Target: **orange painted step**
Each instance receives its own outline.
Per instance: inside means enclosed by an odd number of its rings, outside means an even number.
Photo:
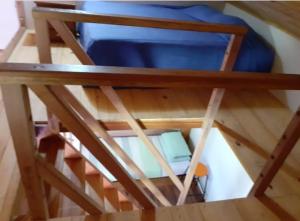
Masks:
[[[103,178],[99,173],[97,174],[86,174],[86,180],[88,183],[94,190],[97,194],[99,198],[103,200],[104,198],[104,191],[103,182]]]
[[[115,209],[119,211],[120,209],[120,207],[118,195],[118,190],[114,188],[105,188],[104,190],[104,194],[107,199],[112,205]]]
[[[131,202],[120,192],[118,192],[118,193],[120,208],[121,211],[129,211],[133,210],[133,206]]]
[[[114,188],[114,187],[111,182],[110,183],[107,179],[103,178],[103,185],[104,189],[107,189]]]
[[[99,171],[93,166],[88,162],[86,160],[85,167],[85,175],[98,175],[98,174],[100,175]]]
[[[120,202],[120,210],[123,211],[132,211],[133,210],[133,206],[131,202],[127,201],[123,201],[125,202]]]
[[[81,158],[81,156],[78,151],[74,149],[74,148],[70,146],[70,144],[66,142],[64,147],[65,153],[65,158],[70,158],[68,159],[77,158]]]

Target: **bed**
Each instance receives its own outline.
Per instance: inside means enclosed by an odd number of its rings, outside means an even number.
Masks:
[[[176,175],[181,175],[185,174],[190,162],[191,153],[189,148],[184,139],[180,131],[171,131],[169,132],[165,132],[159,135],[155,135],[149,136],[151,141],[159,151],[166,161],[170,166]],[[119,145],[126,153],[144,173],[148,178],[155,178],[166,177],[168,176],[163,170],[154,156],[150,152],[148,149],[139,138],[135,136],[129,137],[114,137],[115,140]],[[86,148],[82,147],[82,153],[111,181],[117,181],[109,172]],[[110,147],[101,138],[101,140],[116,158],[119,162],[130,174],[133,178],[138,179],[135,174],[131,172],[131,170]]]
[[[80,41],[87,53],[97,65],[110,66],[133,67],[141,67],[175,69],[206,70],[219,70],[223,59],[224,53],[230,37],[228,34],[214,33],[209,33],[174,30],[167,30],[151,28],[135,27],[102,24],[86,23],[79,23],[77,27],[80,38]],[[237,61],[234,70],[239,71],[262,72],[268,72],[271,70],[274,58],[274,51],[265,42],[261,37],[242,20],[236,17],[225,15],[218,11],[206,5],[184,6],[172,6],[156,5],[138,4],[119,2],[100,2],[88,1],[80,4],[78,8],[85,11],[106,14],[115,14],[122,15],[172,19],[186,21],[196,21],[212,23],[231,24],[246,26],[249,30],[245,38]]]

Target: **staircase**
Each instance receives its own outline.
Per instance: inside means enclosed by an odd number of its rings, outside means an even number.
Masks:
[[[51,162],[57,170],[61,171],[68,179],[81,189],[94,200],[101,205],[103,203],[106,211],[111,212],[132,211],[138,207],[130,200],[125,192],[121,189],[120,185],[117,185],[109,181],[94,164],[81,153],[81,146],[78,142],[72,143],[72,138],[66,139],[60,135],[48,137],[40,140],[40,145],[39,152],[45,155],[48,162]],[[78,205],[62,194],[47,185],[45,185],[46,192],[49,204],[50,217],[63,217],[84,215],[85,213]],[[76,147],[76,143],[79,147]]]

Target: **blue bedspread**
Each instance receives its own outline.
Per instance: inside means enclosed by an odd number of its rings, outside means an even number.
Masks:
[[[209,33],[174,30],[168,30],[149,28],[112,25],[85,23],[78,24],[78,30],[80,34],[80,40],[83,46],[96,65],[134,67],[147,67],[177,69],[208,70],[219,70],[221,65],[225,50],[229,40],[229,34]],[[201,5],[185,7],[152,5],[112,2],[95,2],[91,1],[82,3],[80,9],[91,12],[106,14],[113,14],[173,19],[187,21],[197,21],[213,23],[230,24],[234,24],[246,26],[249,30],[244,41],[236,64],[234,69],[240,71],[246,71],[269,72],[273,64],[274,54],[273,50],[242,20],[236,17],[225,15],[216,10],[205,5]]]

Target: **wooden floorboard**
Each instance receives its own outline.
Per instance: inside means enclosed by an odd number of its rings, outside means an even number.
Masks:
[[[13,211],[15,205],[15,201],[17,197],[17,192],[20,185],[20,175],[16,160],[13,144],[11,138],[9,129],[3,104],[2,100],[2,96],[0,93],[0,176],[2,179],[0,187],[0,220],[6,221],[10,220],[12,211]]]

